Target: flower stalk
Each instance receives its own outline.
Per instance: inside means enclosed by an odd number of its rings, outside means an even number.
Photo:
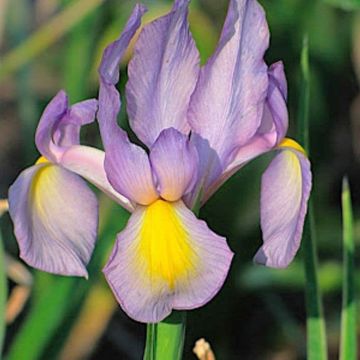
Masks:
[[[164,360],[168,359],[175,360],[180,360],[182,357],[185,335],[186,319],[186,311],[173,311],[167,318],[160,322],[147,324],[146,345],[144,355],[144,360]]]

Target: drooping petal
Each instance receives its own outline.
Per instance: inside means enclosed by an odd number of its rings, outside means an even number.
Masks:
[[[197,179],[198,156],[195,146],[189,142],[188,136],[187,136],[172,128],[163,130],[151,149],[150,156],[150,160],[152,168],[155,173],[158,183],[158,191],[162,198],[169,201],[174,201],[178,200],[185,194],[192,190]]]
[[[157,138],[162,130],[167,128],[172,127],[186,134],[189,132],[190,128],[187,122],[187,113],[190,97],[196,85],[199,69],[199,54],[190,33],[187,20],[188,6],[188,0],[176,0],[174,7],[170,13],[152,22],[144,27],[134,48],[134,54],[128,68],[129,78],[126,89],[127,101],[127,108],[131,127],[141,140],[150,147]]]
[[[263,245],[258,251],[254,258],[255,262],[271,267],[282,268],[287,267],[294,257],[300,245],[304,221],[307,208],[307,204],[311,189],[311,181],[310,162],[302,152],[294,150],[285,149],[276,156],[263,175],[261,189],[261,224],[263,235]]]
[[[20,250],[20,257],[31,266],[49,272],[62,275],[87,276],[86,266],[90,259],[94,246],[97,234],[98,210],[96,197],[80,177],[56,165],[46,162],[42,162],[23,171],[9,190],[9,211],[14,224],[14,229]]]
[[[117,124],[117,116],[120,110],[121,104],[119,94],[115,86],[119,78],[117,66],[131,39],[140,25],[141,17],[145,10],[144,6],[136,5],[123,33],[117,41],[108,46],[104,53],[99,70],[100,76],[99,105],[98,117],[101,135],[105,150],[105,170],[109,181],[115,190],[130,200],[140,204],[148,204],[155,200],[158,196],[153,181],[149,160],[145,151],[141,148],[130,142],[125,132]]]
[[[39,123],[36,133],[35,139],[37,148],[44,157],[55,163],[59,162],[64,151],[69,147],[73,145],[78,145],[80,140],[80,130],[81,126],[92,122],[95,118],[95,114],[97,110],[97,101],[94,99],[87,100],[78,103],[70,107],[68,101],[68,97],[64,91],[60,91],[50,102],[44,111]]]
[[[171,203],[162,200],[158,200],[148,207],[137,206],[124,231],[119,234],[111,256],[104,270],[105,275],[120,305],[129,316],[138,321],[151,323],[161,321],[174,309],[190,309],[202,306],[213,298],[222,286],[228,272],[233,254],[226,244],[226,240],[212,232],[207,226],[205,222],[197,219],[193,213],[180,201]]]
[[[67,169],[81,176],[93,184],[126,209],[131,212],[134,210],[134,205],[125,197],[120,194],[112,187],[107,178],[104,167],[105,153],[98,149],[86,146],[77,146],[75,145],[70,148],[62,155],[60,164]]]
[[[256,132],[261,122],[264,104],[267,95],[268,81],[267,67],[263,59],[264,53],[268,46],[269,38],[269,33],[263,9],[256,0],[231,0],[227,16],[219,43],[215,52],[201,72],[195,91],[192,96],[189,111],[189,120],[192,129],[204,139],[208,140],[211,147],[216,151],[224,166],[228,164],[237,149],[247,143]]]

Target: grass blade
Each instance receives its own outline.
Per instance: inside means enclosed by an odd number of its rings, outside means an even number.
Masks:
[[[312,201],[310,198],[309,205],[309,210],[305,222],[302,243],[302,251],[304,260],[305,276],[306,309],[307,315],[307,360],[325,360],[328,358],[327,353],[327,348],[325,324],[322,305],[322,297],[319,285],[318,274],[318,260],[315,227],[315,223],[313,211]],[[309,156],[309,120],[310,98],[310,75],[309,54],[308,41],[305,37],[301,55],[301,89],[298,111],[298,137],[299,141]]]
[[[5,326],[6,328],[5,319],[5,315],[7,295],[7,281],[6,276],[5,261],[3,245],[2,236],[1,231],[0,234],[0,358],[2,357],[1,356],[3,344],[5,333]]]
[[[343,290],[341,324],[340,360],[353,360],[357,359],[357,337],[356,314],[355,283],[354,252],[353,219],[350,189],[347,178],[343,178],[342,197],[343,234]]]

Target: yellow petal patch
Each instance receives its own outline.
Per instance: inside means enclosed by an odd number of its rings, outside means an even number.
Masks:
[[[306,152],[302,146],[298,143],[292,139],[288,138],[284,138],[278,146],[278,148],[288,148],[293,149],[300,152],[306,156],[307,156]]]
[[[187,276],[191,272],[195,270],[195,266],[198,260],[197,254],[191,245],[188,233],[184,227],[175,209],[175,203],[169,202],[159,199],[147,207],[144,214],[142,228],[140,233],[139,254],[146,264],[146,270],[148,275],[152,281],[159,281],[166,282],[170,289],[174,289],[177,282]]]
[[[36,164],[49,163],[49,161],[43,156],[41,156],[36,162],[35,164],[38,165]]]
[[[46,201],[45,197],[49,199],[51,197],[55,198],[57,190],[56,186],[57,184],[56,182],[57,174],[59,170],[57,166],[47,161],[44,157],[40,157],[36,164],[40,164],[45,163],[45,165],[38,170],[34,177],[32,181],[31,189],[30,193],[32,206],[35,206],[40,215],[47,215],[44,209],[44,202]]]

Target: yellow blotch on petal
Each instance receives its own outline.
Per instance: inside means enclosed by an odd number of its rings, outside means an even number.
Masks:
[[[57,166],[52,164],[43,157],[40,157],[36,164],[40,164],[44,163],[47,164],[40,168],[34,176],[31,186],[30,194],[30,198],[33,206],[35,206],[39,214],[46,215],[46,212],[44,208],[44,204],[46,201],[46,199],[52,198],[56,198],[57,192],[57,182],[56,184],[57,173],[59,170]]]
[[[38,165],[36,164],[49,163],[49,161],[43,156],[41,156],[36,162],[35,164]]]
[[[146,208],[143,219],[143,224],[140,235],[139,252],[140,256],[145,260],[147,273],[152,281],[165,281],[171,290],[173,290],[177,282],[182,279],[195,270],[195,265],[198,260],[195,250],[191,245],[189,235],[176,211],[176,204],[159,199]]]
[[[278,148],[288,148],[293,149],[300,152],[306,156],[307,156],[306,152],[302,146],[294,140],[289,138],[284,138],[278,146]]]

